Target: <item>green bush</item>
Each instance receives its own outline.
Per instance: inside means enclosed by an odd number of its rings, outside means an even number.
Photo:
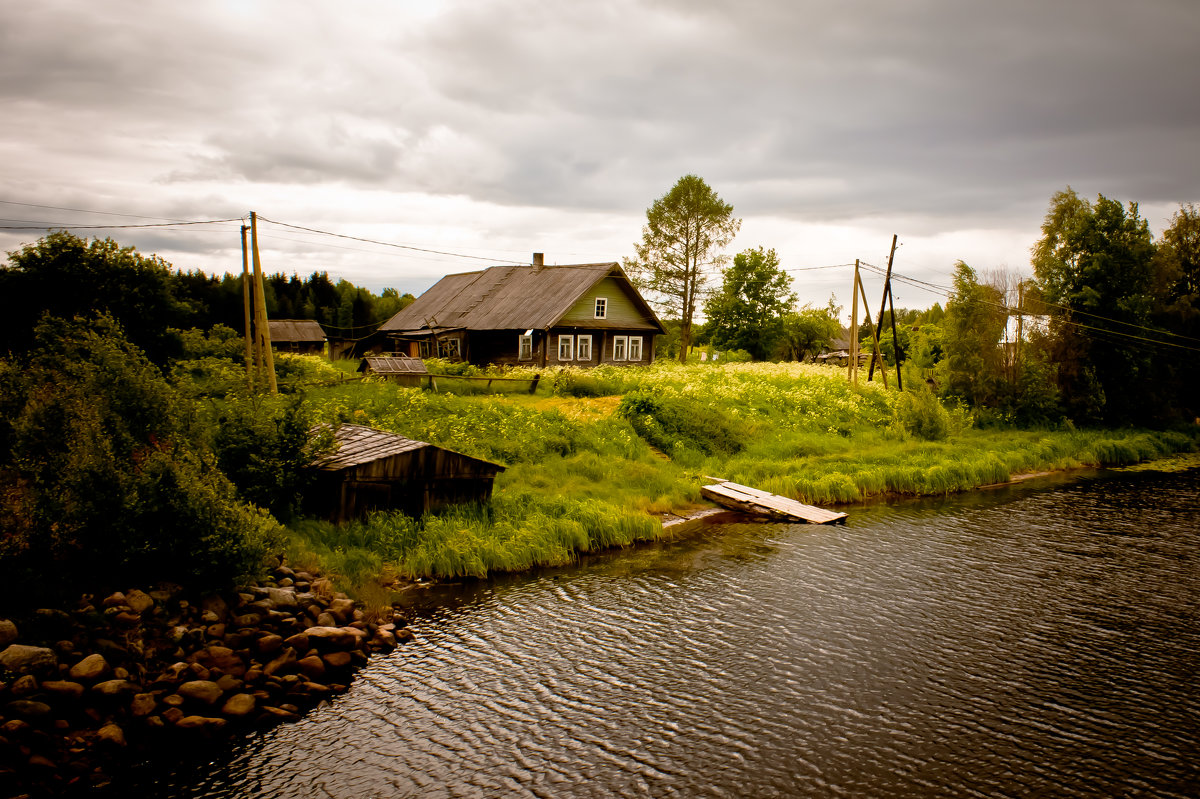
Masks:
[[[923,384],[914,389],[907,389],[897,397],[895,407],[896,416],[903,428],[910,434],[927,441],[939,441],[947,439],[951,432],[951,416],[930,390]]]
[[[617,409],[618,415],[627,420],[638,434],[650,444],[667,453],[694,451],[708,455],[717,453],[734,454],[744,448],[748,430],[713,407],[682,397],[672,397],[654,394],[647,391],[636,391],[623,397]]]

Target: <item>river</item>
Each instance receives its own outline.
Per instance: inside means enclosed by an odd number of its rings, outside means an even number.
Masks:
[[[932,501],[908,501],[851,508],[850,524],[836,527],[751,523],[717,523],[676,542],[587,559],[576,568],[425,592],[413,626],[417,641],[370,662],[345,696],[293,723],[238,741],[217,760],[157,764],[136,776],[136,793],[180,797],[601,797],[613,796],[794,797],[1193,797],[1200,794],[1200,550],[1200,470],[1177,473],[1109,473],[1037,482]]]

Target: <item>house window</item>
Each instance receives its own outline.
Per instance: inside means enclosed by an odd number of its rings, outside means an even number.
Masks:
[[[418,343],[418,357],[423,358],[428,358],[432,357],[432,351],[431,342],[427,340],[420,340]]]
[[[460,343],[460,339],[456,338],[441,339],[438,343],[438,353],[439,357],[449,359],[456,359],[461,357]]]
[[[519,360],[531,360],[533,356],[533,339],[532,335],[519,335]]]
[[[628,337],[624,336],[615,336],[613,340],[613,361],[623,361],[627,359],[627,353]]]
[[[638,361],[642,360],[642,336],[630,336],[628,339],[628,359],[632,361]]]
[[[573,348],[574,340],[573,336],[565,335],[558,336],[558,361],[569,361],[573,360]]]
[[[596,298],[595,303],[594,319],[606,319],[607,315],[607,298]]]
[[[592,348],[592,335],[579,335],[577,338],[576,355],[576,359],[580,361],[592,361],[592,356],[591,350]]]

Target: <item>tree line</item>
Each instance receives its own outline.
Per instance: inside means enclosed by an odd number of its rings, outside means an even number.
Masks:
[[[209,275],[199,270],[179,271],[157,256],[144,256],[131,247],[122,247],[111,239],[84,240],[68,232],[56,232],[9,254],[8,265],[0,269],[0,352],[23,352],[31,346],[34,330],[43,314],[65,319],[105,310],[121,323],[126,336],[158,364],[179,352],[178,331],[193,328],[209,329],[219,323],[240,331],[244,324],[241,274]],[[264,276],[264,297],[270,318],[316,320],[332,335],[355,339],[364,336],[415,298],[387,287],[378,295],[341,278],[334,283],[326,272],[314,272],[307,278],[279,273]]]
[[[882,354],[887,364],[905,363],[907,383],[931,387],[942,399],[963,401],[979,411],[980,420],[1020,424],[1155,424],[1198,418],[1197,377],[1192,365],[1200,351],[1200,208],[1183,203],[1157,242],[1134,202],[1125,204],[1101,195],[1089,202],[1068,187],[1052,197],[1032,259],[1032,278],[997,272],[982,277],[961,260],[954,267],[953,286],[944,308],[895,312],[897,330],[879,334]],[[826,308],[799,307],[774,249],[755,248],[729,258],[723,252],[741,227],[730,206],[698,176],[686,175],[650,206],[636,256],[623,262],[635,285],[666,319],[665,351],[685,362],[692,343],[745,351],[753,359],[802,359],[816,354],[841,336],[840,310],[831,299]],[[860,329],[861,340],[869,343],[872,320],[866,316]]]

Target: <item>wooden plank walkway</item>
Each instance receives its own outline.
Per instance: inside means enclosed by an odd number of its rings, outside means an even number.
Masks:
[[[813,524],[830,524],[845,523],[847,514],[804,504],[794,500],[750,487],[726,481],[700,488],[704,497],[722,506],[752,514],[790,521],[801,521]]]

